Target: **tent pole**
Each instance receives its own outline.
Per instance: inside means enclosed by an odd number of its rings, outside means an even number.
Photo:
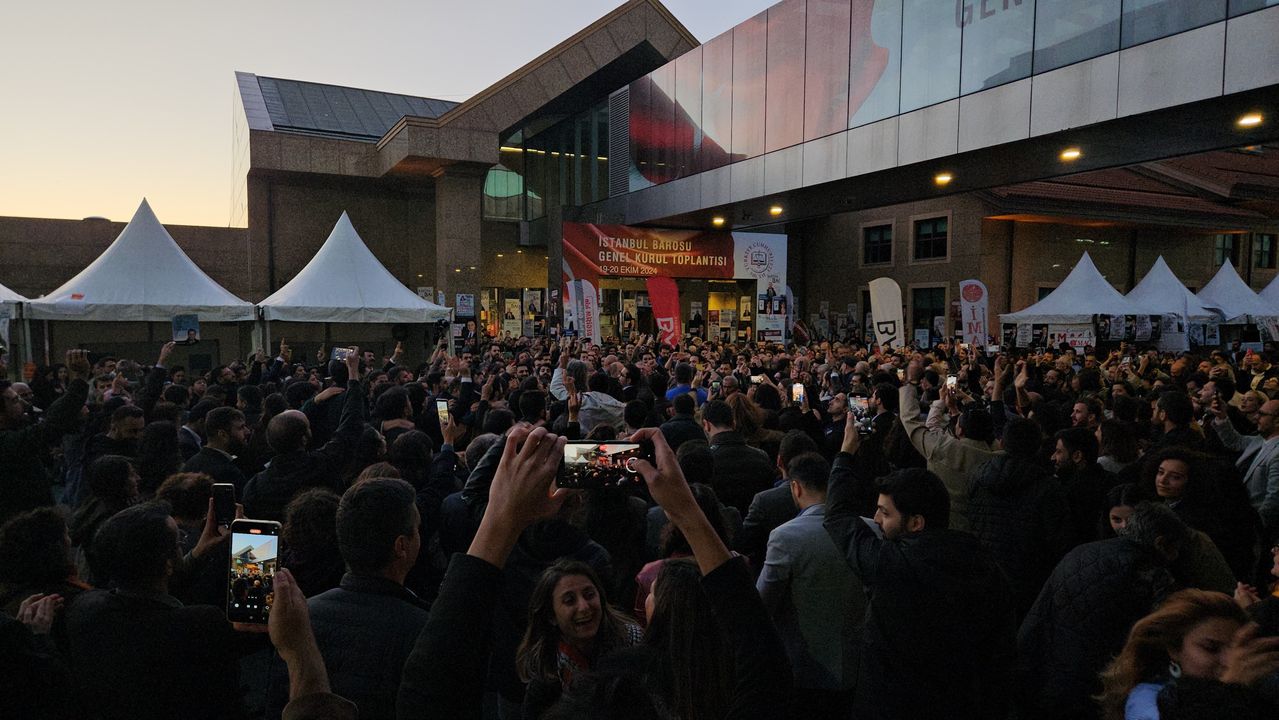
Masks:
[[[44,348],[44,363],[46,366],[50,364],[50,344],[49,321],[44,319],[43,324]]]

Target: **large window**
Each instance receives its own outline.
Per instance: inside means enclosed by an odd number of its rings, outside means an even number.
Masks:
[[[911,307],[912,329],[917,330],[924,329],[933,330],[934,318],[946,316],[946,304],[945,299],[946,291],[945,287],[928,287],[911,289]]]
[[[957,97],[959,92],[960,55],[962,38],[961,27],[956,23],[955,4],[933,0],[904,0],[901,102],[902,113],[939,103]]]
[[[1214,236],[1214,266],[1218,267],[1228,262],[1234,265],[1238,266],[1239,236],[1235,234],[1218,234]]]
[[[1275,244],[1276,236],[1272,234],[1253,234],[1253,243],[1254,267],[1262,269],[1274,269],[1276,265],[1276,249]]]
[[[946,258],[948,253],[948,217],[939,217],[914,221],[914,246],[913,257],[915,261],[942,259]]]
[[[892,254],[893,226],[889,224],[863,228],[863,248],[862,257],[864,265],[888,264],[892,263]]]
[[[959,9],[959,21],[964,26],[961,77],[961,94],[968,94],[1030,76],[1032,67],[1033,34],[1036,2],[1032,0],[1008,3],[983,2],[979,0],[962,0]]]
[[[1120,45],[1120,24],[1121,0],[1053,0],[1039,3],[1036,11],[1035,30],[1034,72],[1039,73],[1119,50]]]
[[[1226,18],[1226,0],[1124,0],[1122,26],[1122,47],[1128,47],[1202,26]]]

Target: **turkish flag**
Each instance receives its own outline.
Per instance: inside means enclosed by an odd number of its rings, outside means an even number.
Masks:
[[[658,341],[674,346],[682,339],[681,313],[677,287],[675,281],[668,277],[648,277],[646,283],[653,314],[658,328]]]

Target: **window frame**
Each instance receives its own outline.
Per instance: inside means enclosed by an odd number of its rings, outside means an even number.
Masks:
[[[926,264],[942,264],[950,262],[953,244],[954,232],[952,210],[939,213],[926,213],[910,216],[909,221],[909,228],[911,232],[909,242],[909,265]],[[920,259],[917,255],[918,231],[918,224],[923,221],[944,219],[946,220],[947,227],[946,240],[946,253],[942,256]]]
[[[908,283],[906,289],[906,314],[905,321],[907,333],[906,339],[908,342],[914,340],[915,324],[915,291],[942,289],[942,316],[946,318],[945,323],[945,333],[940,340],[953,336],[952,320],[950,316],[951,290],[951,282],[930,282]],[[928,328],[931,336],[932,327],[931,323],[932,315],[930,319]]]
[[[876,221],[867,222],[859,224],[859,238],[858,267],[865,268],[871,268],[894,267],[896,258],[895,248],[897,237],[895,217]],[[890,236],[888,244],[889,260],[882,262],[866,262],[866,235],[868,230],[885,227],[889,228]]]
[[[1252,261],[1254,269],[1276,269],[1279,258],[1276,257],[1276,241],[1279,237],[1276,233],[1257,232],[1252,234]],[[1269,241],[1266,259],[1266,264],[1262,264],[1260,256],[1260,243],[1264,238]]]

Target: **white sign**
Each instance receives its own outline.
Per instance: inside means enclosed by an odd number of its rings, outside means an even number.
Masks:
[[[1135,341],[1140,342],[1149,341],[1152,335],[1152,323],[1149,315],[1137,315],[1135,322]]]
[[[903,346],[905,341],[905,334],[902,306],[902,296],[900,286],[893,279],[880,277],[869,282],[869,291],[871,299],[871,312],[874,320],[872,328],[881,345],[896,348]]]
[[[987,326],[988,310],[988,291],[980,280],[973,279],[960,282],[960,294],[962,323],[961,334],[964,342],[976,347],[986,344],[989,335]]]
[[[475,316],[475,298],[474,294],[456,293],[456,316],[468,318]]]
[[[1019,323],[1016,327],[1016,332],[1015,347],[1024,348],[1030,347],[1033,341],[1033,325],[1029,323]]]
[[[1059,347],[1064,342],[1073,348],[1082,349],[1087,346],[1096,346],[1096,338],[1093,326],[1089,325],[1049,325],[1047,329],[1047,344],[1054,348]]]

